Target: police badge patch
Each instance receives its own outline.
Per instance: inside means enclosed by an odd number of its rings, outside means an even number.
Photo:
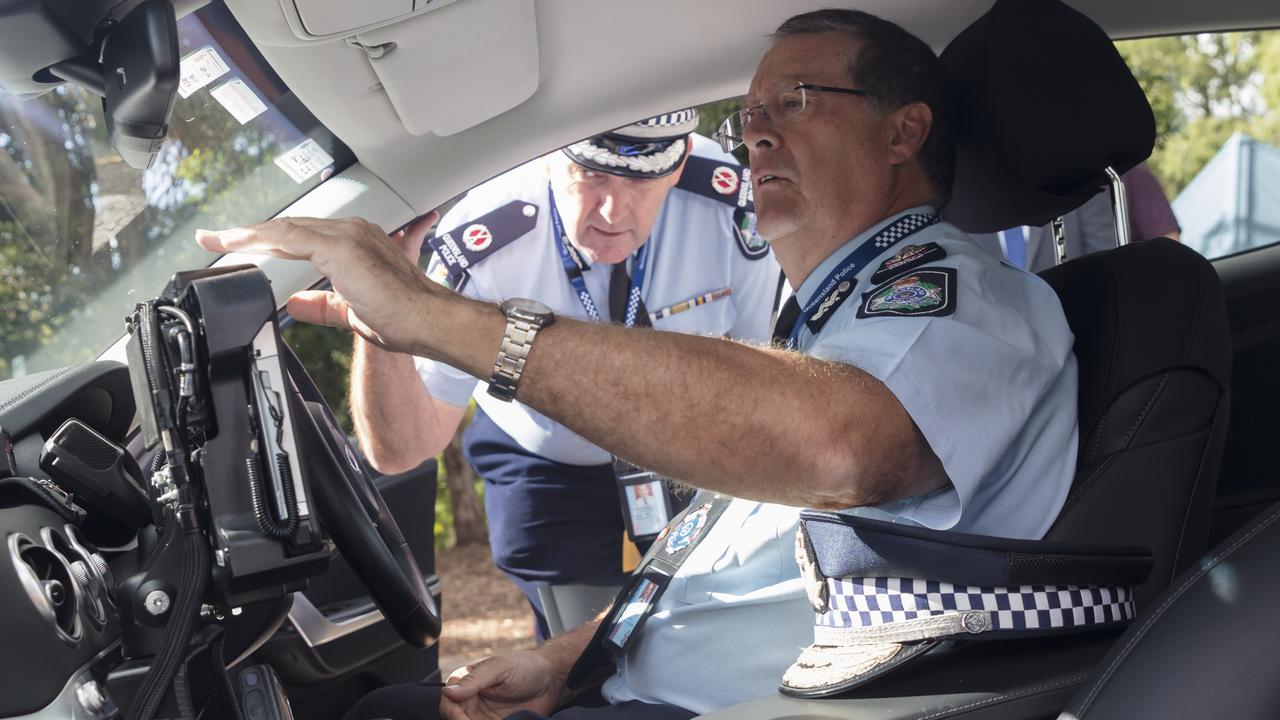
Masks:
[[[689,547],[696,539],[706,525],[709,513],[713,504],[708,502],[687,515],[682,523],[667,536],[665,550],[668,555],[673,555]]]
[[[956,305],[955,288],[957,276],[956,269],[935,267],[910,271],[864,294],[864,299],[856,314],[858,318],[878,316],[945,316],[954,313]]]
[[[908,245],[904,247],[896,254],[883,262],[870,278],[871,283],[877,284],[908,270],[946,257],[946,251],[937,244],[932,242],[921,245]]]
[[[734,213],[733,217],[735,234],[739,248],[745,257],[752,260],[760,259],[768,254],[770,248],[768,242],[757,233],[756,214],[739,207]]]

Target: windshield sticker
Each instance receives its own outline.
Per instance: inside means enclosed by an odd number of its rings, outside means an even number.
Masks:
[[[212,90],[210,94],[242,125],[267,110],[266,104],[261,101],[249,86],[239,79],[234,79]]]
[[[180,80],[178,93],[184,99],[228,72],[229,68],[213,48],[207,47],[192,53],[180,61]]]
[[[334,162],[332,157],[312,139],[308,139],[304,142],[274,159],[275,164],[279,167],[297,183],[302,183],[312,176],[320,172]]]

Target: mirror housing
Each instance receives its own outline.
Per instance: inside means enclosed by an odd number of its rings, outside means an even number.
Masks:
[[[49,73],[60,79],[75,83],[103,97],[104,114],[110,141],[125,162],[133,168],[144,169],[150,166],[165,140],[179,82],[180,66],[175,7],[167,0],[144,0],[105,30],[101,47],[101,63],[82,56],[57,63],[49,68]]]
[[[108,34],[103,49],[104,113],[111,142],[126,163],[135,168],[144,169],[151,164],[164,142],[179,83],[179,49],[174,6],[166,0],[147,0],[128,13]]]

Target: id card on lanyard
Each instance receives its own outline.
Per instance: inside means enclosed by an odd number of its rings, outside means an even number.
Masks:
[[[659,474],[640,468],[615,457],[613,466],[618,485],[621,507],[629,539],[637,543],[652,540],[668,525],[675,505],[665,478]]]

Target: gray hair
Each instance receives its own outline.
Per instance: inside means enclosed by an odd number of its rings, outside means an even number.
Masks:
[[[939,59],[928,45],[896,24],[862,11],[841,9],[823,9],[794,16],[783,22],[771,36],[772,40],[813,33],[841,33],[860,43],[859,52],[849,58],[846,72],[853,85],[868,92],[868,99],[879,114],[916,102],[921,102],[930,108],[933,117],[930,132],[919,152],[919,161],[935,191],[935,204],[941,207],[950,199],[955,172],[955,147],[949,121],[946,72]]]

